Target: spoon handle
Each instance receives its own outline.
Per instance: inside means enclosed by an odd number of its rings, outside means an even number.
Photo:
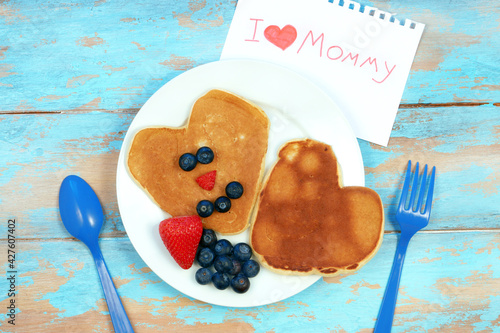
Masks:
[[[96,244],[89,247],[94,258],[103,289],[113,325],[115,332],[119,333],[126,332],[134,332],[120,299],[113,282],[106,265],[98,244]]]

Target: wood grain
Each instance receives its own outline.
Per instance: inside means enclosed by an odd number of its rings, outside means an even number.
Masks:
[[[94,265],[87,247],[69,236],[59,218],[57,197],[61,179],[70,174],[80,175],[94,187],[104,206],[105,221],[100,240],[102,251],[136,332],[372,332],[399,236],[394,216],[408,159],[438,167],[431,223],[411,241],[403,272],[393,332],[500,332],[500,112],[498,3],[488,0],[480,0],[473,3],[432,1],[408,2],[394,0],[362,3],[395,13],[398,19],[408,18],[427,24],[406,85],[389,144],[386,148],[359,140],[365,168],[366,185],[376,190],[382,198],[387,223],[382,247],[373,260],[355,274],[323,279],[292,298],[266,306],[242,309],[213,306],[187,297],[166,284],[147,267],[130,243],[119,215],[116,199],[116,165],[125,133],[138,110],[153,93],[171,79],[195,66],[218,60],[234,13],[236,1],[195,0],[183,1],[93,1],[68,2],[9,0],[0,2],[0,224],[0,309],[0,332],[112,332],[112,326]],[[17,310],[17,326],[7,325],[7,220],[16,218]]]
[[[500,113],[494,105],[475,106],[472,115],[469,107],[401,109],[398,114],[388,148],[359,140],[366,172],[366,186],[375,189],[380,195],[384,204],[386,219],[386,231],[399,230],[394,218],[408,159],[436,166],[438,173],[438,180],[435,191],[432,220],[427,230],[475,230],[500,228],[500,207],[498,201],[500,170],[500,154],[490,153],[500,150],[500,137],[499,133]],[[68,236],[59,219],[57,202],[59,185],[66,175],[75,174],[82,176],[93,186],[103,202],[107,222],[102,234],[106,237],[124,236],[124,232],[116,201],[116,165],[123,138],[134,115],[104,112],[94,112],[90,114],[73,113],[69,114],[7,115],[0,116],[0,130],[5,154],[0,156],[0,184],[7,195],[1,200],[10,209],[1,213],[13,214],[24,223],[19,232],[22,238],[63,238]]]
[[[0,42],[0,94],[9,96],[0,107],[0,112],[57,112],[61,110],[126,110],[140,107],[158,88],[185,70],[219,59],[235,8],[234,1],[169,1],[159,4],[155,1],[86,1],[75,3],[32,2],[24,0],[12,0],[1,3],[0,36],[9,36]],[[373,6],[396,13],[398,18],[409,18],[427,24],[402,99],[402,104],[429,103],[477,102],[491,103],[498,102],[499,81],[491,72],[497,68],[500,43],[498,36],[498,25],[494,17],[488,20],[488,15],[495,12],[494,1],[481,0],[471,6],[453,3],[446,6],[439,2],[421,1],[410,6],[396,1],[389,2],[373,1]]]
[[[158,278],[145,264],[126,238],[101,239],[100,245],[125,307],[137,332],[154,332],[167,331],[192,332],[196,331],[211,332],[279,332],[328,331],[362,332],[370,331],[374,324],[392,261],[398,234],[385,235],[380,252],[361,270],[354,274],[321,280],[305,291],[284,301],[257,308],[231,308],[208,305],[181,294]],[[394,332],[472,332],[499,328],[500,290],[500,273],[497,268],[500,255],[500,234],[481,232],[418,233],[411,241],[404,268],[394,325]],[[22,255],[19,261],[19,279],[20,311],[18,316],[21,332],[65,331],[70,332],[111,332],[112,328],[107,316],[107,309],[96,271],[88,249],[81,242],[60,240],[36,241],[22,241],[18,245]],[[0,307],[5,308],[6,302],[4,298],[0,303]],[[5,276],[5,269],[0,268],[0,275]],[[6,248],[0,247],[1,254]]]

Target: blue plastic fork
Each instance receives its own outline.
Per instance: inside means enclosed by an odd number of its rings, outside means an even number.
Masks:
[[[424,207],[423,202],[427,177],[427,164],[425,166],[422,177],[418,200],[416,207],[414,203],[418,191],[419,169],[419,164],[417,161],[411,192],[411,196],[408,205],[406,203],[409,190],[410,180],[412,175],[411,170],[411,161],[409,161],[401,197],[396,215],[396,219],[400,225],[401,235],[397,247],[393,264],[375,328],[373,333],[380,333],[391,332],[401,275],[406,252],[409,243],[414,234],[428,225],[431,209],[435,177],[436,168],[433,167],[428,190],[427,198]]]

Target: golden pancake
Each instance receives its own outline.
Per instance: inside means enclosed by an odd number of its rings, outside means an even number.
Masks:
[[[305,139],[289,142],[281,148],[277,162],[265,179],[252,220],[251,244],[255,253],[263,265],[278,273],[287,274],[317,274],[329,276],[358,269],[373,257],[381,244],[384,230],[384,215],[382,203],[378,194],[371,189],[359,186],[343,187],[340,167],[330,145],[313,140]]]
[[[245,190],[241,198],[231,200],[231,208],[226,214],[215,211],[211,216],[202,219],[204,226],[224,234],[235,234],[247,229],[252,208],[255,203],[264,168],[264,161],[268,146],[269,120],[260,108],[231,93],[219,90],[211,90],[194,103],[188,122],[184,127],[177,128],[161,127],[153,127],[140,130],[135,136],[128,152],[127,167],[133,178],[163,210],[173,216],[193,215],[197,214],[196,207],[199,201],[206,200],[213,202],[220,196],[225,196],[225,188],[228,183],[234,181],[240,182]],[[179,157],[185,153],[195,154],[201,146],[209,146],[213,151],[215,156],[213,161],[208,164],[198,163],[192,171],[183,171],[179,165]],[[215,187],[209,191],[203,189],[196,182],[197,178],[213,170],[216,171]]]

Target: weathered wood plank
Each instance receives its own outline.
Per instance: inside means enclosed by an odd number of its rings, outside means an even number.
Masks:
[[[183,295],[162,281],[144,264],[127,239],[101,239],[100,244],[106,261],[128,314],[137,332],[177,331],[182,332],[202,331],[207,332],[311,332],[370,332],[374,325],[392,262],[398,235],[384,235],[383,245],[373,260],[359,271],[351,275],[321,280],[303,292],[289,299],[267,306],[239,309],[208,305]],[[491,332],[500,330],[500,233],[474,232],[446,233],[419,233],[413,239],[409,247],[402,278],[393,332]],[[18,313],[16,317],[16,332],[68,331],[73,332],[111,332],[112,328],[94,264],[86,247],[78,241],[23,241],[18,243],[18,266],[17,287]],[[1,330],[10,331],[3,310],[0,314]],[[0,293],[0,307],[6,309],[6,293]],[[6,279],[0,279],[0,290],[7,290]],[[0,252],[5,254],[5,243],[1,242]],[[0,275],[5,277],[5,267],[1,266]]]
[[[384,200],[387,233],[378,255],[360,271],[352,275],[322,280],[295,297],[267,306],[245,310],[208,305],[184,296],[158,278],[139,257],[126,236],[116,204],[115,168],[124,135],[137,110],[160,86],[186,70],[219,58],[237,1],[192,0],[188,1],[93,1],[68,2],[12,0],[0,2],[0,207],[0,221],[16,218],[17,310],[16,327],[7,324],[7,233],[0,234],[0,308],[0,331],[13,332],[76,331],[112,332],[112,327],[93,261],[84,245],[71,239],[61,223],[58,212],[57,195],[60,183],[67,174],[78,174],[90,182],[103,202],[106,218],[100,244],[123,301],[137,332],[177,331],[184,332],[331,332],[372,332],[398,238],[393,217],[408,159],[438,166],[438,178],[430,226],[413,238],[405,264],[393,332],[500,332],[500,207],[498,203],[500,188],[500,127],[498,68],[500,41],[496,1],[482,0],[469,4],[425,0],[418,2],[382,1],[362,2],[397,14],[397,18],[411,18],[427,25],[408,80],[390,142],[387,149],[359,140],[365,166],[367,186],[376,189]]]
[[[61,182],[67,175],[76,174],[87,180],[98,194],[106,215],[106,221],[102,231],[104,235],[124,236],[124,229],[119,216],[116,195],[116,167],[120,148],[126,131],[134,115],[101,112],[88,114],[11,115],[2,117],[0,124],[2,154],[0,158],[0,185],[2,189],[0,199],[5,210],[1,212],[2,216],[15,217],[19,222],[19,237],[39,238],[64,237],[70,236],[61,223],[58,210],[58,195]]]
[[[497,107],[486,105],[473,107],[400,109],[389,146],[385,148],[359,140],[366,171],[366,185],[379,193],[385,206],[387,231],[398,229],[393,218],[404,176],[406,165],[409,159],[436,166],[438,171],[431,222],[427,230],[500,228],[500,207],[497,202],[500,189],[500,154],[493,153],[500,150],[500,138],[499,134],[500,114]],[[2,211],[0,215],[16,217],[20,222],[19,232],[24,238],[60,238],[69,236],[60,222],[58,211],[58,192],[61,181],[69,174],[78,174],[87,180],[95,189],[102,201],[107,216],[103,231],[105,237],[124,236],[124,229],[118,212],[115,183],[116,165],[123,138],[134,114],[94,112],[86,114],[5,115],[0,116],[0,178]],[[452,123],[453,133],[448,129]]]
[[[0,3],[0,112],[16,112],[72,110],[126,110],[139,107],[163,84],[184,71],[201,64],[218,60],[233,16],[236,1],[201,0],[156,2],[152,1],[131,2],[127,1],[84,1],[77,3],[58,3],[43,1],[12,0]],[[500,40],[496,18],[495,1],[481,0],[471,5],[443,3],[427,0],[411,3],[377,1],[361,3],[396,13],[398,18],[410,18],[427,24],[401,103],[499,102],[498,67]]]
[[[364,161],[367,186],[377,189],[386,207],[386,216],[394,216],[398,204],[408,160],[421,163],[421,171],[424,163],[437,168],[437,177],[431,221],[428,228],[433,229],[475,228],[479,229],[499,227],[500,215],[499,195],[500,191],[500,109],[494,106],[485,105],[474,107],[461,107],[400,109],[398,113],[388,147],[383,147],[360,140],[359,142]],[[399,229],[392,218],[385,230]]]
[[[85,1],[78,3],[66,3],[19,1],[9,1],[2,4],[0,36],[8,36],[6,41],[2,39],[0,96],[10,96],[1,106],[2,110],[28,110],[32,109],[54,111],[64,109],[105,109],[110,110],[141,106],[149,96],[163,84],[183,71],[199,64],[217,60],[234,11],[235,3],[227,1],[170,1],[159,4],[155,1],[144,2],[112,1]]]

